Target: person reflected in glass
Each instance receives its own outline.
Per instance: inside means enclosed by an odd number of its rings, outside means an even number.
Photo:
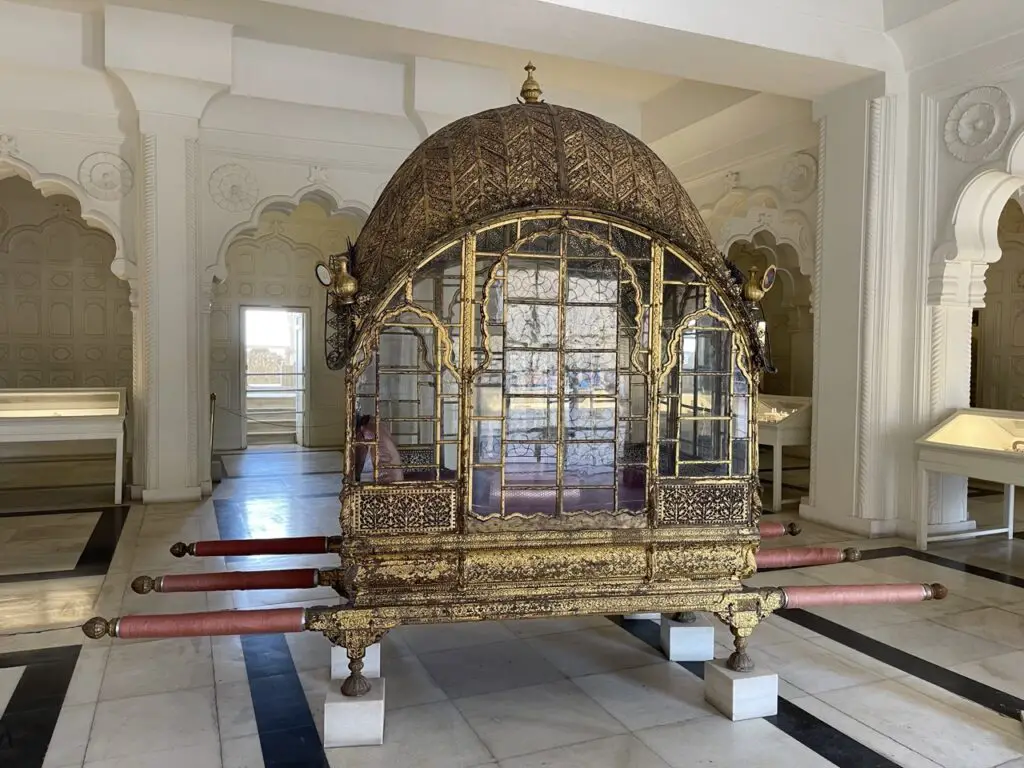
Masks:
[[[368,457],[372,466],[371,477],[375,482],[382,483],[401,482],[404,478],[399,451],[387,427],[382,424],[378,427],[376,420],[373,416],[364,415],[357,418],[356,429],[355,465],[358,477],[362,476]],[[376,441],[376,452],[370,452],[368,443]]]

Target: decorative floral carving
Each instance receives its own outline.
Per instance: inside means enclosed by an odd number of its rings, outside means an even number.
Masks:
[[[78,180],[88,194],[98,200],[111,201],[120,199],[131,191],[134,181],[133,171],[127,162],[117,154],[106,152],[97,152],[89,155],[83,160],[78,169]]]
[[[259,194],[258,184],[254,175],[246,167],[236,164],[224,164],[214,170],[209,179],[209,190],[211,197],[218,206],[225,210],[236,213],[248,212],[252,209],[258,200]]]
[[[799,152],[790,156],[784,164],[781,173],[779,184],[780,191],[785,199],[791,202],[803,202],[817,189],[818,163],[814,156],[806,152]]]
[[[319,165],[309,165],[308,182],[315,184],[326,184],[328,181],[328,171],[327,167]]]
[[[1012,105],[1008,96],[1002,89],[994,86],[983,86],[971,90],[961,95],[950,110],[945,123],[944,138],[949,152],[956,158],[965,162],[978,162],[989,158],[997,152],[1007,135],[1012,123]]]
[[[14,136],[6,134],[0,134],[0,156],[14,156],[18,154],[17,142]]]

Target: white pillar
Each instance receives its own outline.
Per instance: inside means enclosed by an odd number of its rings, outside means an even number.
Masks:
[[[198,143],[199,118],[208,102],[224,86],[135,71],[116,71],[130,91],[138,111],[140,158],[139,162],[140,294],[135,317],[145,352],[137,393],[144,397],[145,440],[143,502],[152,503],[198,500],[210,470],[200,471],[200,457],[208,452],[202,443],[208,429],[201,422],[207,412],[208,385],[201,381],[208,369],[201,355],[200,328],[202,321],[198,259]]]
[[[815,330],[811,493],[800,515],[866,536],[883,535],[896,531],[898,483],[892,457],[899,432],[900,373],[900,334],[887,332],[887,328],[900,327],[903,256],[899,246],[900,179],[905,175],[905,145],[898,97],[878,95],[885,83],[875,77],[840,90],[815,105],[817,116],[827,118],[824,140],[828,166],[823,181],[820,227],[821,257],[815,271]]]

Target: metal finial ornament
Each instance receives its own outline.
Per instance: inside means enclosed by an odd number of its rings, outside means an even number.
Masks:
[[[84,634],[91,639],[97,640],[107,635],[114,636],[113,627],[113,622],[99,617],[93,617],[87,621],[81,626]]]
[[[153,577],[146,575],[138,577],[132,581],[131,586],[132,590],[137,594],[147,594],[153,591],[156,585],[156,581]]]
[[[537,69],[530,61],[524,68],[527,73],[527,77],[522,86],[520,94],[520,102],[527,104],[542,103],[541,97],[542,90],[537,80],[533,76],[533,72]]]
[[[756,267],[751,267],[748,274],[748,278],[743,287],[743,295],[744,299],[750,302],[758,302],[765,296],[765,291],[762,287],[762,283]]]

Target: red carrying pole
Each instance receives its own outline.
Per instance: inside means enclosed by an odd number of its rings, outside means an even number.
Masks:
[[[767,522],[763,521],[759,523],[759,529],[761,538],[777,538],[789,535],[797,535],[802,532],[798,524],[794,523],[785,524],[780,522]]]
[[[758,569],[787,568],[839,563],[846,561],[858,561],[862,555],[859,550],[852,548],[842,549],[827,547],[796,547],[761,550],[756,553],[756,561]]]
[[[949,592],[942,584],[895,584],[792,586],[782,588],[785,608],[806,608],[848,605],[860,605],[914,603],[934,599],[944,599]]]
[[[332,551],[338,537],[313,536],[309,537],[258,539],[200,541],[189,544],[178,542],[171,546],[170,553],[176,557],[183,557],[189,555],[200,557],[213,556],[250,556],[324,554]]]
[[[315,568],[256,571],[238,571],[219,573],[180,574],[166,575],[155,578],[148,576],[137,577],[132,583],[132,590],[139,594],[145,594],[154,591],[161,593],[221,591],[267,590],[276,589],[303,589],[314,588],[320,585],[320,570]]]
[[[272,609],[153,615],[134,615],[108,620],[98,617],[91,619],[82,626],[83,631],[89,638],[98,639],[106,635],[127,639],[152,639],[254,634],[268,634],[302,632],[305,628],[305,608],[280,608]]]

